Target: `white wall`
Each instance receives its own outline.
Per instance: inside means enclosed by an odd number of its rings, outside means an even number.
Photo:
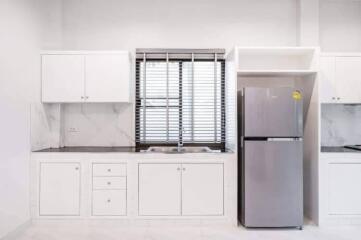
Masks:
[[[347,51],[361,51],[361,0],[321,0],[320,5],[320,40],[322,51],[340,52]]]
[[[181,0],[154,0],[150,1],[118,0],[64,0],[63,4],[64,30],[63,34],[64,48],[73,49],[133,49],[137,47],[160,47],[199,48],[215,47],[222,48],[230,48],[236,45],[296,45],[298,28],[297,21],[297,0],[279,0],[275,1],[265,0]]]
[[[0,0],[0,117],[0,218],[0,238],[29,220],[29,161],[30,139],[30,101],[35,98],[40,89],[37,90],[39,78],[39,51],[37,22],[38,23],[36,11],[37,6],[35,0]]]
[[[262,0],[225,0],[221,2],[217,0],[185,0],[181,1],[171,0],[140,1],[128,0],[56,0],[44,3],[42,8],[45,25],[43,37],[43,47],[47,49],[74,49],[97,50],[126,49],[133,51],[138,47],[181,48],[223,48],[230,49],[237,45],[260,45],[295,46],[298,42],[298,25],[297,14],[298,0],[280,0],[276,1]],[[63,130],[61,139],[66,146],[93,146],[134,145],[134,114],[132,105],[123,105],[121,115],[104,106],[97,106],[98,111],[96,116],[91,113],[91,109],[84,105],[80,110],[79,106],[72,107],[65,107],[61,121]],[[115,130],[97,127],[102,125],[107,127],[112,118],[117,120],[121,126],[127,126]],[[38,149],[42,144],[33,144],[33,149]],[[40,136],[35,136],[38,142],[43,142]],[[55,125],[47,122],[46,126]],[[48,129],[44,124],[43,129]]]

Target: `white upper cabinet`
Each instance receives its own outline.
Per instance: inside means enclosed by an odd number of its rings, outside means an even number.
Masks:
[[[359,90],[361,87],[361,56],[348,56],[336,55],[332,56],[332,55],[321,56],[320,65],[320,79],[321,87],[320,91],[321,95],[321,103],[361,103],[361,94]]]
[[[58,102],[62,103],[77,102],[130,102],[130,73],[131,69],[130,65],[130,56],[128,52],[57,52],[47,53],[42,55],[42,102]]]
[[[320,85],[321,83],[320,94],[321,102],[328,103],[333,103],[337,102],[336,84],[335,81],[336,80],[335,75],[335,57],[321,57],[320,62]]]
[[[124,53],[123,54],[101,55],[87,55],[85,58],[85,62],[86,84],[85,89],[87,101],[94,102],[129,102],[130,96],[129,82],[130,74],[130,68],[129,53]]]
[[[360,93],[361,85],[361,57],[336,57],[336,62],[335,66],[336,66],[335,72],[336,82],[336,87],[338,95],[338,100],[342,103],[361,103],[361,91]]]
[[[84,57],[81,55],[42,55],[42,102],[79,102],[83,100],[84,96],[84,84],[85,80],[84,65]]]

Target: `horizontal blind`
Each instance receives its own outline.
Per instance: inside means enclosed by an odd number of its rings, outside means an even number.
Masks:
[[[176,143],[210,145],[223,147],[225,140],[225,73],[224,50],[186,50],[178,51],[174,50],[150,51],[137,50],[136,71],[136,142],[138,146],[162,144],[178,144]]]

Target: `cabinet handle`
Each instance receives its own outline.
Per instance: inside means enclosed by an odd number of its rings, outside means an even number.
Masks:
[[[74,169],[78,171],[79,169],[79,167],[77,167]]]
[[[106,170],[109,172],[111,172],[111,169]]]
[[[183,171],[186,171],[186,168],[183,168]]]
[[[107,182],[107,185],[111,185],[111,182]]]
[[[178,171],[182,170],[178,167],[177,170]]]
[[[333,97],[332,96],[332,100],[335,100],[337,98]]]
[[[84,99],[84,96],[81,96],[81,99]]]
[[[111,199],[108,199],[107,202],[110,203],[111,201]]]
[[[337,100],[340,100],[340,97],[337,97]]]

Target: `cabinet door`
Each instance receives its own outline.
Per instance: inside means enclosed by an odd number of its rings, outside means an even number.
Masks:
[[[322,103],[333,103],[337,102],[337,98],[335,78],[335,57],[321,57],[320,62],[320,99]]]
[[[357,215],[361,214],[361,188],[358,187],[361,180],[361,164],[357,163],[332,163],[328,165],[329,180],[328,191],[328,196],[329,206],[328,213],[338,215]]]
[[[86,74],[86,97],[87,102],[129,102],[130,94],[130,90],[129,86],[130,80],[130,62],[128,53],[123,54],[93,55],[87,55],[86,58],[85,68]]]
[[[42,102],[79,102],[83,101],[84,95],[84,57],[80,55],[42,55]]]
[[[45,216],[71,216],[80,215],[80,163],[41,163],[40,168],[40,215]]]
[[[223,164],[182,164],[182,215],[223,215],[224,190],[223,175]]]
[[[340,103],[361,103],[361,94],[359,90],[361,87],[361,57],[336,57],[336,82],[338,97]]]
[[[139,164],[139,215],[146,216],[172,216],[181,214],[181,177],[180,164]]]

